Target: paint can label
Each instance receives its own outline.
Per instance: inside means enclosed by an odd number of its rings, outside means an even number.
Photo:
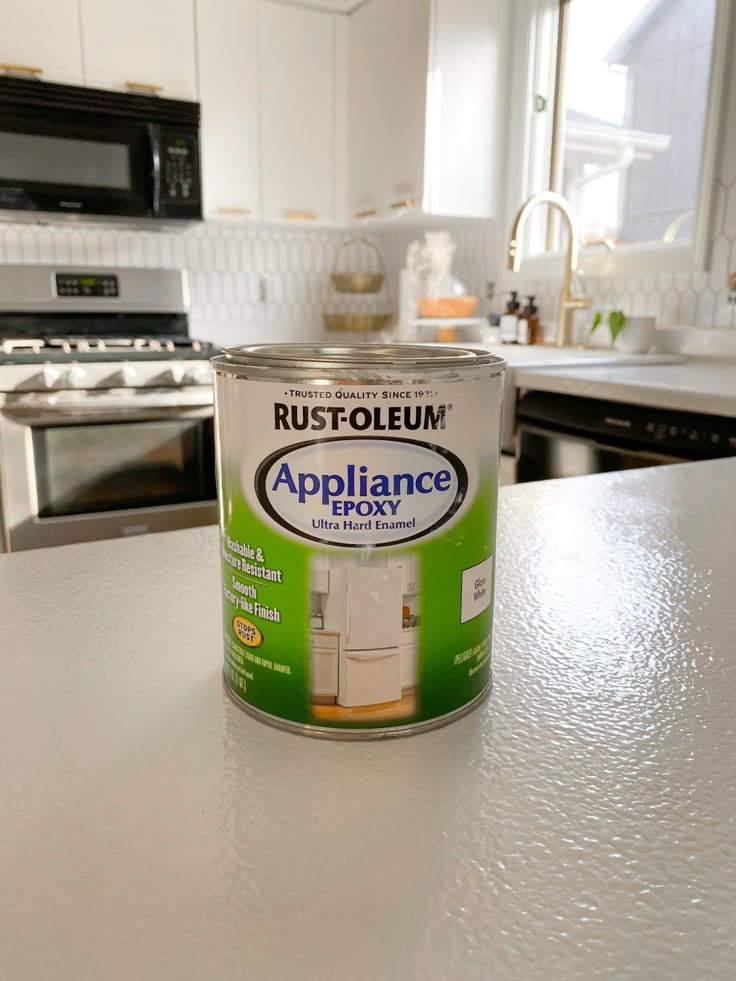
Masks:
[[[215,375],[225,642],[225,680],[234,695],[259,712],[294,725],[377,734],[422,725],[461,710],[484,692],[490,681],[502,376],[429,384],[264,382],[217,371]]]

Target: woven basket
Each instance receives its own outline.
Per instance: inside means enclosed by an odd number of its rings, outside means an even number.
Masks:
[[[370,333],[379,331],[390,325],[393,319],[393,306],[389,284],[385,274],[385,268],[380,250],[369,239],[355,238],[345,242],[337,249],[329,281],[323,309],[323,319],[326,330],[332,332],[359,333]],[[340,262],[346,250],[361,245],[371,250],[376,255],[379,272],[339,272]],[[383,290],[385,294],[381,302],[375,305],[379,308],[369,312],[360,310],[340,312],[333,308],[335,293],[359,295],[375,295]]]

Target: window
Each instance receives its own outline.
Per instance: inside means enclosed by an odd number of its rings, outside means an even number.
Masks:
[[[521,197],[549,187],[567,197],[578,215],[584,256],[630,253],[688,251],[690,262],[697,251],[702,265],[715,163],[715,147],[728,44],[729,0],[524,0],[530,12],[525,26],[527,106],[534,106],[527,128]],[[529,244],[531,252],[559,251],[562,245],[552,210],[538,223]]]

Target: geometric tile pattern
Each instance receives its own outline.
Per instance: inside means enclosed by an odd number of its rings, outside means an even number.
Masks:
[[[329,229],[257,225],[246,222],[208,221],[184,231],[150,231],[102,226],[49,226],[18,224],[0,226],[0,263],[41,263],[104,266],[113,265],[188,269],[190,286],[192,333],[218,339],[218,326],[276,321],[293,323],[297,332],[302,325],[307,329],[320,321],[325,286],[337,244],[342,240],[342,233]]]
[[[659,325],[696,325],[701,327],[720,326],[736,327],[736,304],[728,302],[728,274],[736,270],[736,176],[728,181],[717,179],[709,272],[697,272],[686,274],[659,274],[595,277],[588,277],[586,285],[594,310],[621,307],[631,315],[654,315]],[[554,323],[559,294],[559,286],[548,279],[512,276],[503,271],[499,276],[499,288],[503,290],[512,288],[537,295],[542,319]],[[577,339],[581,340],[588,327],[589,317],[577,315]]]
[[[370,239],[382,248],[396,299],[399,269],[403,266],[407,245],[423,233],[422,229],[409,230],[399,222],[389,227],[369,227],[350,230],[209,220],[184,231],[121,229],[110,226],[62,226],[23,224],[0,224],[0,263],[61,264],[100,266],[132,266],[188,269],[190,286],[192,333],[224,342],[292,337],[296,338],[319,337],[322,333],[322,310],[329,276],[338,246],[355,234]],[[492,222],[448,222],[458,240],[457,269],[462,278],[484,282],[493,276],[495,253]],[[371,254],[357,249],[346,251],[342,268],[354,269],[375,261]]]
[[[508,275],[504,267],[505,240],[494,221],[447,219],[418,223],[404,219],[380,226],[367,225],[349,230],[209,220],[186,231],[147,231],[100,226],[0,225],[0,263],[36,263],[186,268],[189,273],[192,304],[192,333],[222,341],[320,337],[322,333],[322,309],[330,271],[339,245],[356,234],[375,242],[382,251],[396,302],[398,295],[398,274],[404,263],[407,247],[429,228],[448,230],[458,245],[452,270],[464,281],[469,291],[481,297],[480,313],[502,308],[501,293],[511,288],[537,295],[542,321],[555,322],[559,286],[555,281]],[[595,308],[624,307],[629,313],[656,315],[659,324],[736,325],[736,304],[728,304],[727,276],[736,269],[736,174],[717,181],[711,267],[709,273],[643,275],[588,278],[587,287]],[[372,261],[370,254],[356,250],[346,253],[344,268],[353,269]],[[497,296],[490,304],[486,299],[486,283],[495,281]],[[584,331],[588,324],[578,321],[578,329]]]

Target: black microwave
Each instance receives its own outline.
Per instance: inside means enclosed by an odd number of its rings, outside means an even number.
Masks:
[[[4,76],[0,78],[0,220],[58,220],[62,215],[79,219],[114,219],[132,221],[192,222],[203,219],[200,156],[200,106],[196,103]]]

